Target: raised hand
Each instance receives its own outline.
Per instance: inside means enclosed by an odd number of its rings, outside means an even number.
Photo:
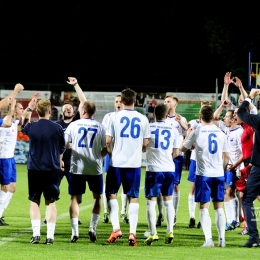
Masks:
[[[234,82],[232,80],[231,77],[231,72],[226,72],[225,76],[224,77],[224,84],[226,85],[228,85]]]
[[[33,110],[35,109],[38,97],[39,97],[39,94],[40,93],[36,92],[32,95],[32,98],[28,105],[29,108]]]
[[[71,85],[75,85],[77,83],[77,79],[73,77],[68,77],[68,79],[67,83]]]
[[[243,87],[242,82],[238,77],[233,77],[232,79],[232,83],[237,87],[239,88]]]

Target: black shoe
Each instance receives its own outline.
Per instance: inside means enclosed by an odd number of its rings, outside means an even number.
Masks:
[[[93,230],[89,230],[89,237],[92,242],[96,242],[97,240],[96,232],[92,229]]]
[[[239,247],[243,247],[250,248],[255,247],[259,247],[260,246],[259,243],[259,239],[248,239],[248,241],[243,245]]]
[[[4,220],[2,216],[0,219],[0,226],[6,226],[10,224],[7,224]]]
[[[78,241],[79,237],[74,235],[74,236],[71,237],[70,242],[72,243],[76,243]]]
[[[197,227],[199,230],[201,227],[201,222],[198,222]]]
[[[196,227],[196,223],[194,218],[190,218],[189,227],[190,228],[195,228]]]
[[[45,225],[47,224],[47,220],[45,218],[42,222],[42,224],[46,224]]]
[[[81,225],[82,223],[80,219],[78,219],[78,225]]]
[[[109,217],[108,213],[104,213],[103,220],[102,219],[103,223],[108,223],[109,221]]]
[[[126,214],[125,215],[123,219],[123,222],[127,224],[129,224],[129,220]]]
[[[173,226],[176,226],[176,222],[177,222],[176,216],[175,215],[174,220]]]
[[[162,214],[159,214],[157,220],[156,224],[157,228],[159,226],[161,226],[161,222],[165,221],[164,220],[164,218]]]
[[[46,238],[45,244],[50,245],[52,245],[54,243],[54,239],[48,238]]]
[[[40,236],[32,236],[30,242],[32,244],[38,244],[40,240]]]

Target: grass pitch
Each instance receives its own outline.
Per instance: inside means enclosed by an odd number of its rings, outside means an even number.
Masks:
[[[45,245],[46,231],[46,224],[41,227],[41,243],[32,245],[29,242],[32,235],[29,213],[29,201],[27,198],[27,171],[25,165],[17,165],[17,190],[9,206],[4,213],[5,220],[10,226],[0,226],[0,247],[1,259],[98,259],[245,259],[259,259],[260,248],[239,248],[248,238],[248,236],[237,235],[241,228],[226,233],[227,248],[199,248],[205,239],[201,229],[188,229],[189,218],[188,205],[189,182],[187,180],[187,171],[183,172],[181,184],[181,197],[179,209],[177,215],[177,224],[174,230],[174,236],[173,244],[169,245],[164,245],[164,239],[166,228],[165,220],[158,229],[159,241],[149,246],[144,245],[144,233],[147,229],[146,212],[146,205],[143,188],[144,184],[145,169],[142,170],[142,178],[140,196],[140,201],[139,220],[137,230],[137,235],[138,247],[129,247],[128,242],[129,226],[121,221],[121,227],[123,234],[123,238],[119,240],[114,244],[108,244],[106,241],[110,234],[112,229],[111,223],[106,224],[102,223],[102,213],[97,231],[98,241],[95,243],[90,242],[88,235],[88,228],[90,219],[92,204],[92,195],[88,190],[83,197],[83,202],[80,208],[80,218],[83,224],[79,226],[80,238],[77,243],[70,243],[71,230],[68,210],[69,208],[70,198],[68,194],[68,187],[66,179],[62,179],[60,199],[56,204],[58,212],[58,218],[56,226],[55,241],[53,245]],[[213,226],[213,240],[217,246],[217,233],[215,225],[215,217],[213,208],[211,205],[210,210]],[[44,202],[41,206],[42,218],[44,218],[45,209]],[[118,197],[120,207],[121,209],[121,190]],[[199,220],[199,212],[196,208],[196,219]]]

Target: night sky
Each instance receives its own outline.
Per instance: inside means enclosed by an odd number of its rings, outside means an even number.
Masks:
[[[123,2],[119,4],[104,3],[100,2],[89,4],[90,1],[31,1],[20,1],[15,4],[10,1],[0,1],[0,26],[1,30],[0,53],[0,82],[7,82],[64,84],[68,76],[76,76],[82,85],[97,85],[94,90],[104,90],[104,85],[121,85],[136,86],[136,90],[151,89],[157,89],[160,85],[162,90],[185,92],[214,92],[216,78],[219,78],[221,88],[225,71],[233,71],[234,75],[242,78],[245,86],[247,86],[247,72],[248,54],[251,48],[254,62],[260,61],[260,44],[258,27],[259,19],[257,14],[258,6],[235,5],[237,6],[224,5],[204,4],[193,1],[189,3],[185,1],[171,1],[167,3],[150,1],[146,4]],[[117,90],[115,86],[106,90]]]

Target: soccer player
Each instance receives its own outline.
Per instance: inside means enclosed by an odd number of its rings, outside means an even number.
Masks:
[[[22,132],[30,137],[29,146],[29,150],[27,166],[28,172],[28,183],[30,206],[30,215],[33,233],[30,243],[35,244],[39,243],[41,232],[40,234],[41,222],[40,203],[42,192],[45,199],[47,227],[47,235],[45,243],[50,245],[54,243],[54,235],[57,216],[57,211],[55,203],[59,198],[59,172],[61,165],[60,157],[65,150],[65,142],[63,130],[61,126],[51,121],[50,122],[51,112],[51,102],[46,99],[42,99],[37,102],[36,111],[39,117],[38,121],[32,123],[28,123],[22,126]]]
[[[186,134],[186,130],[188,129],[187,119],[181,116],[176,113],[176,109],[178,104],[178,98],[175,97],[171,95],[165,97],[164,105],[165,104],[166,104],[169,110],[168,115],[166,121],[166,123],[170,124],[175,127],[178,131],[179,133],[179,140],[180,144],[181,144]],[[174,225],[176,225],[176,217],[178,209],[180,197],[180,191],[179,186],[181,179],[183,165],[184,159],[184,153],[180,151],[179,155],[172,160],[174,160],[175,168],[174,188],[173,195],[173,205],[175,210],[175,214]],[[158,222],[160,222],[160,214],[159,214],[157,223]]]
[[[12,123],[11,127],[5,128],[7,127],[0,127],[0,140],[1,144],[0,157],[2,167],[1,170],[3,172],[5,180],[4,190],[0,192],[0,225],[9,225],[3,220],[2,215],[4,211],[8,206],[11,200],[16,189],[16,166],[14,158],[14,153],[16,144],[17,136],[17,127],[22,119],[22,125],[30,121],[31,115],[34,108],[35,108],[38,96],[38,93],[35,93],[32,98],[26,110],[24,110],[22,104],[18,102],[16,102],[13,112]],[[23,88],[21,84],[20,88]]]
[[[119,218],[118,214],[119,208],[116,196],[120,186],[122,184],[124,193],[127,194],[130,201],[128,209],[130,231],[129,238],[129,246],[137,246],[136,237],[136,231],[138,219],[139,204],[138,201],[140,185],[141,170],[142,152],[147,145],[150,137],[149,128],[149,123],[147,117],[134,110],[134,105],[136,101],[136,92],[129,88],[123,90],[121,93],[121,99],[124,109],[118,112],[111,118],[109,126],[106,133],[106,144],[108,152],[111,154],[111,160],[106,179],[106,194],[110,208],[110,218],[113,228],[111,235],[108,239],[108,243],[114,243],[118,238],[122,237],[122,233],[120,229]],[[113,147],[111,148],[112,143],[113,143]]]
[[[212,123],[214,110],[209,106],[203,106],[200,111],[201,126],[195,130],[189,129],[187,133],[187,136],[183,142],[181,149],[184,151],[191,148],[195,144],[196,149],[195,149],[197,161],[196,169],[195,192],[195,201],[200,203],[200,218],[201,224],[205,237],[205,241],[202,247],[214,247],[214,243],[212,240],[212,226],[208,208],[211,197],[214,206],[216,217],[216,224],[219,236],[218,241],[218,247],[225,247],[225,216],[223,208],[224,192],[224,170],[228,164],[229,156],[229,152],[226,135],[219,128]]]
[[[115,112],[110,112],[105,115],[102,121],[102,124],[107,130],[110,120],[115,113],[123,109],[123,107],[121,103],[121,95],[117,95],[119,96],[116,96],[114,104],[115,108]],[[122,189],[121,196],[121,201],[122,205],[120,217],[122,218],[125,223],[129,224],[129,220],[126,213],[127,209],[128,202],[127,195],[123,193],[123,191]],[[104,206],[104,210],[103,223],[108,223],[109,221],[109,216],[108,211],[109,213],[107,202],[105,191],[105,185],[104,183],[103,202]],[[110,156],[111,155],[107,154],[104,159],[104,165],[103,172],[105,173],[105,177],[110,163]]]
[[[165,241],[166,244],[171,244],[173,240],[173,223],[175,214],[172,199],[174,184],[174,174],[175,166],[172,158],[179,155],[179,134],[175,127],[165,123],[167,113],[168,109],[166,105],[162,104],[158,104],[155,108],[154,112],[155,122],[150,124],[150,140],[148,145],[146,148],[146,155],[147,161],[145,183],[145,196],[147,199],[147,219],[150,232],[149,237],[145,240],[145,244],[149,245],[158,240],[158,235],[156,229],[156,212],[155,208],[156,202],[156,198],[162,194],[164,205],[166,209],[166,213],[167,227]]]
[[[69,77],[68,83],[74,86],[81,102],[79,107],[80,115],[80,119],[74,122],[70,123],[65,131],[66,149],[72,148],[71,165],[69,179],[69,194],[71,195],[70,212],[72,234],[70,242],[75,243],[79,238],[78,222],[79,214],[79,202],[86,189],[86,183],[88,183],[89,188],[92,192],[94,200],[92,211],[91,220],[89,228],[89,237],[92,242],[96,242],[97,240],[96,231],[98,222],[100,217],[101,207],[101,201],[103,190],[102,166],[103,158],[107,154],[106,144],[105,128],[100,123],[93,119],[96,111],[95,103],[87,101],[83,93],[78,84],[76,78]]]

